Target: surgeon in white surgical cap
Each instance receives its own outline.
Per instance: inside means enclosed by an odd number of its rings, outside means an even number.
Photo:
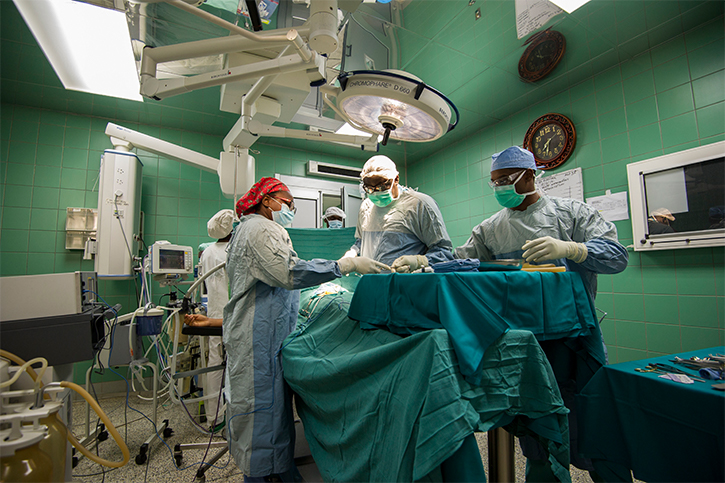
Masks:
[[[344,211],[338,207],[328,207],[325,213],[323,219],[328,228],[334,229],[338,229],[343,228],[343,222],[347,216]]]
[[[355,236],[356,241],[345,256],[365,256],[389,265],[397,272],[402,273],[411,272],[434,263],[452,260],[452,243],[448,234],[440,211],[435,201],[429,196],[399,184],[399,175],[395,163],[386,156],[377,155],[370,158],[365,164],[361,173],[362,188],[368,197],[363,202],[359,211]]]
[[[490,185],[498,202],[504,208],[476,226],[467,242],[454,250],[456,258],[476,258],[481,260],[504,259],[523,259],[532,264],[551,263],[579,273],[592,300],[596,295],[598,273],[609,274],[619,273],[627,267],[628,251],[618,242],[616,227],[604,219],[596,209],[577,200],[548,196],[537,191],[535,173],[537,169],[533,154],[517,145],[492,155]],[[527,481],[555,481],[542,450],[538,449],[535,442],[522,439],[522,448],[527,458]],[[580,468],[592,471],[591,461],[579,457],[577,443],[577,427],[573,424],[570,428],[571,444],[571,463]],[[566,406],[573,410],[573,391],[566,382],[558,381]],[[572,411],[569,420],[574,421]]]

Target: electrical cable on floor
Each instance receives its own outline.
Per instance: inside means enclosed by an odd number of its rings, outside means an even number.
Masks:
[[[219,414],[219,408],[221,404],[222,397],[222,392],[221,387],[218,392],[217,402],[216,407],[216,411],[211,427],[210,436],[208,444],[199,466],[200,471],[204,464],[210,448],[214,435],[214,429],[216,425]],[[223,381],[225,373],[226,365],[225,365],[222,370],[221,380]]]
[[[102,474],[102,472],[96,472],[98,473],[94,473],[82,475],[72,475],[74,479],[75,478],[81,478],[97,476]],[[105,473],[109,473],[116,470],[121,469],[118,467],[114,468],[113,468],[106,470],[105,469]]]
[[[126,406],[133,411],[137,412],[143,416],[147,420],[151,423],[158,439],[164,444],[168,450],[171,457],[174,462],[174,467],[178,471],[182,471],[192,467],[196,466],[196,464],[189,465],[185,467],[181,468],[176,467],[174,457],[173,451],[166,442],[160,435],[157,428],[156,424],[142,412],[130,406],[128,401],[130,392],[130,385],[127,379],[122,375],[109,367],[108,369],[115,374],[123,379],[126,383],[127,388],[126,395]],[[224,469],[228,465],[228,461],[227,464],[223,467],[212,465],[205,463],[208,466],[218,469]]]
[[[98,440],[100,421],[100,415],[97,419],[95,428],[96,442],[95,446],[96,452],[96,456],[100,457],[99,447],[100,445],[100,440]],[[96,393],[94,384],[92,382],[92,372],[89,376],[89,381],[95,400],[98,401],[97,393]],[[102,483],[106,482],[105,481],[106,472],[105,467],[102,466],[102,475],[103,473]],[[127,437],[125,439],[127,442]]]

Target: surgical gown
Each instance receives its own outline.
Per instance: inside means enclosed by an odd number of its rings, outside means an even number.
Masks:
[[[205,281],[208,296],[207,311],[207,316],[211,318],[223,318],[223,310],[229,299],[229,287],[226,269],[220,269],[209,276]],[[226,261],[227,256],[226,251],[228,243],[217,241],[206,248],[203,252],[200,260],[203,274],[210,272],[213,268]],[[209,367],[221,365],[223,361],[222,338],[218,336],[210,336],[208,341],[209,345],[209,358],[208,363]],[[204,390],[206,395],[218,394],[222,381],[221,371],[216,371],[205,375]],[[218,408],[218,397],[213,397],[205,402],[207,419],[209,423],[223,420],[223,414],[217,414]]]
[[[319,284],[342,276],[336,261],[315,259],[308,261],[300,260],[294,251],[286,230],[276,223],[260,215],[252,214],[241,218],[228,248],[227,269],[231,287],[231,299],[224,309],[223,338],[227,354],[226,387],[230,450],[241,471],[248,476],[258,477],[283,473],[293,468],[294,460],[294,424],[290,391],[283,378],[280,354],[283,340],[295,329],[299,302],[299,289]]]
[[[550,236],[560,240],[584,243],[588,250],[588,257],[580,265],[566,258],[543,262],[566,267],[568,271],[575,271],[581,275],[588,292],[593,300],[596,296],[597,286],[596,274],[615,274],[624,270],[628,262],[628,251],[618,242],[616,228],[612,223],[605,220],[597,210],[584,203],[572,199],[553,197],[542,195],[539,200],[522,211],[503,209],[473,228],[472,234],[465,244],[455,249],[454,253],[456,258],[476,258],[482,260],[521,258],[524,252],[521,248],[527,241],[546,236]]]
[[[368,199],[364,200],[358,214],[357,228],[355,234],[356,242],[352,248],[358,255],[367,257],[389,265],[402,255],[425,255],[431,263],[453,260],[452,243],[446,229],[441,212],[433,199],[427,195],[401,186],[399,198],[383,208],[376,206]]]
[[[589,251],[587,257],[580,265],[566,258],[543,262],[565,267],[580,274],[588,293],[593,301],[596,295],[598,273],[613,274],[623,271],[628,264],[628,254],[625,248],[618,242],[616,228],[611,222],[606,221],[596,209],[576,200],[542,195],[539,200],[522,211],[503,209],[473,228],[471,236],[465,244],[454,251],[456,258],[477,258],[481,260],[521,258],[524,252],[521,248],[527,241],[547,236],[562,240],[584,243]],[[569,415],[571,454],[571,462],[580,469],[593,470],[590,460],[581,458],[578,453],[578,424],[574,398],[586,381],[575,376],[578,359],[555,341],[548,341],[542,345],[557,375],[557,380],[566,405],[571,411]],[[530,438],[521,438],[522,449],[527,458],[534,460],[545,459],[544,451]],[[575,338],[568,343],[576,344]],[[606,358],[606,347],[602,341]]]

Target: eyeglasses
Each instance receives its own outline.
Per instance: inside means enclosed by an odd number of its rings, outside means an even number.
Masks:
[[[391,188],[394,181],[393,179],[388,180],[373,186],[368,185],[362,182],[362,187],[365,192],[369,194],[376,192],[385,191]]]
[[[293,201],[283,198],[279,198],[272,196],[269,197],[279,202],[281,201],[285,203],[292,212],[296,214],[297,210],[295,206]]]
[[[510,185],[515,183],[517,179],[525,170],[519,171],[506,176],[503,176],[494,180],[490,180],[488,183],[491,188],[502,186]]]

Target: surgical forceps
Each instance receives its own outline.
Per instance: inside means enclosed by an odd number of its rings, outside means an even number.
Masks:
[[[664,364],[654,363],[650,363],[644,368],[635,368],[635,371],[638,372],[645,373],[652,372],[660,374],[664,374],[673,373],[685,375],[696,381],[701,382],[705,382],[705,380],[668,365]]]

